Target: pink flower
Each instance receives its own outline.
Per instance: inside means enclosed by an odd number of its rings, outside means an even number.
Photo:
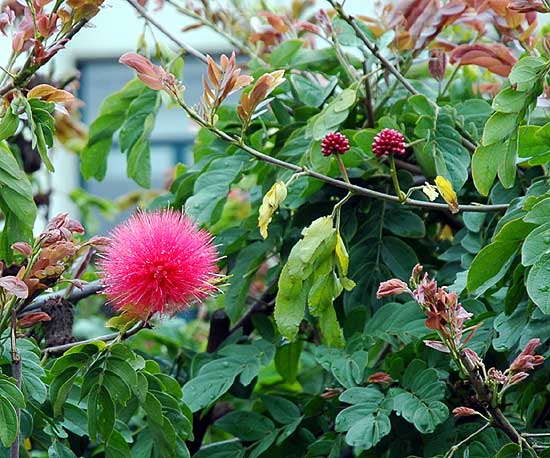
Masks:
[[[507,381],[507,377],[502,373],[503,372],[493,367],[489,369],[487,373],[490,380],[497,383],[502,384],[506,382]]]
[[[0,14],[0,32],[5,36],[7,36],[6,30],[8,26],[9,26],[14,23],[15,18],[15,14],[13,10],[8,7],[6,7]]]
[[[186,308],[191,303],[203,299],[216,288],[210,282],[215,274],[217,254],[212,242],[212,237],[208,232],[198,229],[190,219],[178,212],[167,210],[151,213],[140,212],[131,217],[124,223],[116,227],[112,233],[112,244],[105,249],[100,266],[105,293],[115,310],[124,311],[144,320],[155,314],[163,314],[172,315]]]
[[[26,257],[30,257],[32,253],[32,248],[28,243],[24,242],[15,242],[11,247],[13,250],[18,252],[26,256]]]
[[[517,384],[526,379],[529,375],[527,372],[520,372],[511,376],[508,382],[510,384],[508,385],[513,385]]]
[[[424,344],[429,347],[441,352],[446,353],[450,353],[448,346],[443,343],[439,341],[431,340],[424,340]]]
[[[530,371],[536,366],[544,363],[544,357],[539,355],[534,355],[535,350],[540,344],[540,339],[534,338],[529,341],[522,352],[515,359],[510,366],[510,371],[514,373]]]
[[[464,356],[469,359],[473,366],[478,367],[482,367],[483,363],[481,359],[477,353],[473,350],[466,347],[463,351]]]
[[[174,93],[178,92],[180,85],[175,76],[165,70],[161,67],[153,64],[150,60],[138,54],[129,52],[123,55],[119,58],[119,62],[132,68],[137,71],[137,75],[140,80],[149,87],[154,90],[166,90],[170,93]]]
[[[380,283],[379,287],[377,291],[376,296],[378,299],[389,296],[401,294],[409,290],[408,285],[400,279],[392,279]]]

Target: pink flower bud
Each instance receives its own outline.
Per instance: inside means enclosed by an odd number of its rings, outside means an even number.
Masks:
[[[4,289],[9,293],[19,298],[23,299],[27,299],[29,293],[27,285],[21,280],[14,276],[0,277],[0,287]]]
[[[380,283],[379,287],[377,291],[376,296],[378,299],[389,296],[401,294],[409,290],[408,285],[400,279],[390,279],[390,280]]]
[[[376,372],[368,377],[366,381],[370,383],[381,384],[391,383],[392,379],[390,375],[384,372]]]
[[[477,353],[474,350],[467,348],[463,350],[463,352],[464,356],[469,359],[470,362],[476,367],[480,367],[484,364],[483,363],[481,359]]]
[[[459,406],[461,407],[454,408],[452,412],[455,417],[458,418],[470,416],[477,415],[480,413],[475,410],[464,406]]]
[[[17,326],[20,328],[29,328],[40,322],[47,321],[51,321],[51,317],[47,313],[43,312],[33,312],[26,315],[17,321]]]
[[[527,378],[530,375],[526,372],[519,372],[510,377],[509,382],[510,385],[514,385],[519,383]]]
[[[127,53],[120,57],[119,62],[132,68],[137,71],[137,75],[140,80],[149,87],[154,90],[159,90],[168,89],[173,92],[177,92],[179,84],[173,75],[165,71],[162,67],[152,64],[150,60],[136,53]]]
[[[434,48],[430,53],[429,63],[428,66],[430,74],[438,81],[444,80],[447,60],[446,54],[444,50],[438,48]]]
[[[30,257],[32,254],[32,248],[28,243],[24,242],[16,242],[10,246],[13,250],[18,252],[26,256],[26,257]]]
[[[526,13],[537,12],[546,13],[550,12],[550,9],[546,6],[542,0],[513,0],[509,2],[508,7],[510,10],[521,13]]]

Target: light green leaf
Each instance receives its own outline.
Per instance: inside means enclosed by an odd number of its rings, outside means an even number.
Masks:
[[[533,266],[530,271],[527,278],[526,285],[527,291],[530,297],[544,314],[550,314],[550,254],[544,254]]]
[[[0,394],[0,442],[7,448],[13,443],[18,431],[18,425],[16,412],[15,408],[9,400]]]

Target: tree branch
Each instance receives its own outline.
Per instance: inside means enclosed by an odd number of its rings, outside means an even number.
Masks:
[[[204,63],[207,63],[207,57],[202,53],[193,47],[184,43],[178,39],[167,30],[158,22],[149,15],[145,8],[140,5],[134,0],[126,0],[143,18],[156,28],[176,45],[185,50],[188,54],[192,55],[200,60]]]
[[[79,289],[73,289],[69,288],[51,293],[41,295],[25,307],[22,307],[19,313],[22,315],[34,311],[41,310],[43,305],[53,299],[65,299],[74,304],[85,298],[93,295],[101,291],[102,286],[99,280],[95,280],[84,285]],[[67,297],[67,291],[71,292]]]
[[[114,340],[119,337],[122,339],[126,339],[138,333],[142,329],[146,328],[149,324],[145,321],[141,321],[130,329],[122,334],[117,332],[76,342],[45,348],[42,352],[43,355],[61,354],[70,349],[79,345],[90,343],[99,342],[108,342]]]
[[[214,126],[207,123],[203,120],[180,99],[180,104],[192,119],[196,121],[203,127],[209,130],[220,138],[238,147],[253,156],[262,161],[320,180],[326,183],[349,191],[356,195],[364,196],[396,203],[401,203],[398,197],[342,181],[314,171],[304,167],[278,159],[263,153],[249,146],[243,142],[241,138],[228,134]],[[478,212],[491,212],[504,211],[508,208],[508,204],[495,205],[473,204],[471,205],[459,205],[459,211]],[[402,204],[426,209],[444,211],[449,211],[447,204],[423,201],[408,198]]]

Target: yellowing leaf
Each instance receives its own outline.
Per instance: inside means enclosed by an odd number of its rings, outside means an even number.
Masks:
[[[339,269],[343,277],[347,276],[348,269],[349,265],[349,256],[340,234],[341,233],[337,232],[337,238],[335,250],[336,257]]]
[[[71,101],[75,98],[70,92],[64,90],[58,89],[50,85],[46,84],[41,84],[32,88],[28,93],[26,98],[38,98],[48,102],[54,102],[61,103]]]
[[[448,205],[451,213],[456,213],[459,211],[459,207],[456,194],[453,188],[451,183],[445,178],[441,176],[437,176],[435,180],[436,185],[439,192],[442,197]]]
[[[265,195],[259,210],[258,226],[261,234],[264,239],[268,237],[268,226],[272,219],[274,212],[278,209],[280,205],[287,197],[287,189],[285,183],[281,181],[277,181]]]

